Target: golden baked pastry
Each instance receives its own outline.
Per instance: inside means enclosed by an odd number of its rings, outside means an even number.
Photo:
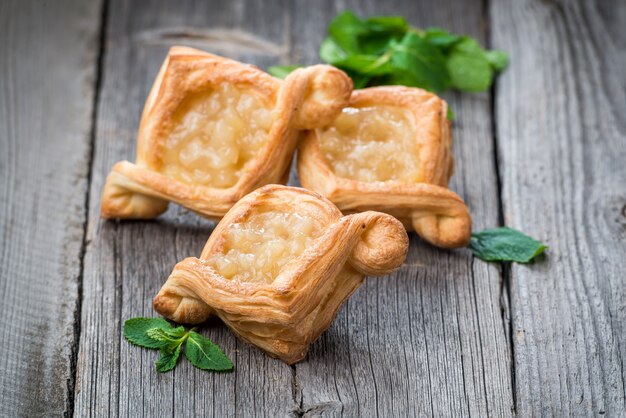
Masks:
[[[346,74],[331,66],[319,65],[296,70],[282,82],[255,67],[186,47],[173,47],[164,62],[146,101],[138,134],[137,159],[135,164],[125,161],[115,164],[107,179],[102,198],[101,215],[106,218],[153,218],[165,211],[170,200],[209,218],[220,218],[243,196],[260,186],[271,183],[286,183],[292,157],[301,130],[314,128],[330,123],[347,103],[353,84]]]
[[[453,171],[453,159],[451,153],[451,139],[446,102],[435,95],[420,89],[394,86],[354,90],[349,105],[330,125],[307,132],[298,150],[298,175],[304,187],[318,192],[332,201],[345,213],[375,210],[391,214],[400,220],[408,230],[414,230],[427,241],[439,247],[452,248],[467,245],[471,234],[471,219],[466,205],[458,195],[446,188]]]
[[[304,359],[309,346],[331,323],[341,305],[362,283],[364,275],[381,275],[389,273],[402,264],[408,248],[408,237],[402,224],[390,215],[371,211],[345,216],[329,201],[316,193],[304,189],[277,185],[267,185],[244,197],[227,213],[210,236],[199,258],[187,258],[176,265],[172,273],[154,300],[154,308],[164,316],[178,323],[201,323],[212,315],[217,315],[241,338],[290,364]]]

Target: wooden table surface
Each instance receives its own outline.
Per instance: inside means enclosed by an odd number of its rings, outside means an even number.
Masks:
[[[626,311],[626,4],[622,0],[322,1],[255,1],[3,0],[0,4],[0,236],[0,416],[336,416],[625,416]],[[439,26],[478,38],[483,44],[509,52],[512,62],[488,94],[445,94],[456,115],[453,132],[456,173],[450,186],[469,203],[476,230],[507,224],[549,244],[548,255],[532,265],[486,263],[472,257],[468,250],[444,251],[426,245],[411,233],[407,262],[392,276],[368,279],[340,311],[333,325],[311,348],[308,359],[291,367],[238,340],[223,324],[213,320],[201,332],[223,347],[236,366],[230,375],[202,372],[183,360],[173,372],[158,375],[153,367],[157,353],[132,346],[121,336],[123,321],[134,316],[154,316],[151,301],[178,259],[198,254],[214,225],[176,206],[154,222],[112,222],[99,219],[100,195],[107,172],[115,161],[134,158],[136,134],[143,102],[170,45],[189,45],[261,66],[283,63],[314,63],[328,21],[346,7],[362,15],[399,14],[420,27]]]

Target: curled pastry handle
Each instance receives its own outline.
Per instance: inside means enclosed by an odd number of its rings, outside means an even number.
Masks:
[[[377,185],[366,184],[357,190],[345,190],[339,193],[332,189],[325,194],[331,195],[330,199],[344,212],[359,212],[364,210],[371,209],[392,214],[402,222],[408,230],[415,230],[420,237],[433,245],[444,248],[456,248],[466,246],[470,241],[472,221],[468,208],[460,196],[444,187],[425,183],[420,183],[409,185],[402,185],[394,188],[390,187],[381,191],[376,189]]]
[[[284,322],[289,320],[289,315],[276,309],[282,304],[271,295],[274,291],[271,285],[260,287],[250,283],[231,281],[224,278],[210,265],[204,260],[193,257],[188,257],[177,264],[153,301],[153,306],[156,311],[175,322],[193,324],[204,322],[217,310],[224,312],[230,312],[241,316],[253,317],[263,314],[269,321]]]
[[[444,248],[458,248],[468,245],[471,235],[471,218],[468,210],[465,204],[459,199],[450,199],[434,208],[427,208],[427,210],[417,210],[412,213],[412,225],[418,235],[433,245]]]
[[[209,190],[199,187],[195,187],[165,176],[159,173],[127,161],[121,161],[114,165],[108,177],[104,188],[101,209],[101,216],[105,218],[140,219],[148,219],[156,217],[166,210],[170,201],[180,204],[208,218],[219,218],[239,199],[242,192],[232,192],[216,190]]]
[[[281,87],[278,100],[278,112],[294,112],[294,124],[297,129],[311,129],[329,124],[349,102],[350,95],[352,90],[352,81],[343,71],[328,65],[315,65],[309,67],[297,69],[288,75]]]
[[[128,162],[120,162],[115,165],[107,177],[102,196],[101,211],[101,217],[106,218],[137,219],[146,219],[155,218],[167,210],[168,205],[168,201],[160,198],[149,193],[143,194],[137,192],[133,186],[135,183],[123,170],[125,164],[132,164]]]
[[[349,256],[349,263],[363,275],[375,276],[387,274],[399,267],[405,260],[408,249],[408,236],[402,223],[392,216],[379,212],[370,211],[347,216],[352,224],[356,225],[356,230],[359,235]]]
[[[203,301],[199,295],[184,283],[203,282],[202,271],[198,271],[199,260],[193,257],[188,257],[176,265],[172,273],[153,301],[153,308],[164,316],[178,323],[197,324],[204,322],[213,314],[213,310]]]

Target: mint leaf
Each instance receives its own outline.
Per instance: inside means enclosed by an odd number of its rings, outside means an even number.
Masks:
[[[335,65],[345,59],[348,55],[332,38],[328,37],[329,38],[324,39],[320,47],[319,54],[320,58],[327,63]]]
[[[163,349],[161,351],[161,356],[157,362],[155,363],[157,371],[163,373],[172,370],[176,365],[180,357],[182,342],[177,345],[171,348]]]
[[[389,36],[395,35],[402,37],[409,28],[409,26],[405,18],[400,16],[377,16],[366,19],[366,23],[369,31],[379,34],[391,35]]]
[[[475,92],[485,91],[490,87],[493,75],[493,69],[484,52],[478,43],[474,39],[466,38],[456,44],[451,51],[446,64],[447,68],[452,84],[452,86],[460,90]]]
[[[148,330],[155,329],[169,330],[173,329],[169,322],[162,318],[133,318],[125,321],[124,326],[124,336],[129,342],[142,347],[153,349],[161,348],[163,346],[163,342],[155,339],[148,335]]]
[[[540,254],[544,252],[547,247],[540,242],[514,229],[506,227],[485,230],[472,234],[469,247],[476,256],[486,261],[513,261],[521,263],[527,263]]]
[[[233,365],[229,358],[224,354],[220,347],[201,335],[191,330],[185,346],[185,356],[193,365],[203,370],[222,371],[229,371],[233,369]]]
[[[428,28],[424,33],[424,39],[434,46],[437,46],[445,50],[448,49],[461,39],[464,37],[456,35],[442,29],[438,28]]]
[[[391,64],[391,56],[386,54],[381,56],[358,54],[353,54],[340,61],[336,61],[334,65],[336,65],[342,68],[346,71],[352,71],[366,75],[371,75],[369,76],[388,74],[394,71],[393,67]]]
[[[440,92],[448,88],[450,84],[450,79],[446,70],[446,60],[440,49],[436,48],[414,32],[408,32],[399,43],[393,42],[391,45],[391,60],[394,68],[401,71],[405,80],[404,84],[411,86],[420,87],[433,91]]]
[[[361,53],[378,55],[384,52],[392,40],[400,41],[409,28],[408,24],[403,17],[395,16],[379,16],[366,19],[365,22],[366,30],[358,35],[358,41],[359,49]]]
[[[502,71],[507,67],[509,58],[507,53],[503,51],[497,50],[485,51],[485,57],[495,71]]]
[[[184,340],[187,333],[184,328],[184,327],[180,326],[170,330],[166,330],[158,328],[149,329],[146,333],[149,337],[156,341],[159,341],[161,344],[159,348],[163,351],[164,350],[170,350],[179,345],[181,345]]]
[[[183,337],[186,333],[184,327],[180,326],[179,327],[170,329],[156,328],[149,329],[146,333],[150,337],[155,340],[162,341],[172,341],[177,340]]]
[[[328,29],[328,34],[343,51],[350,53],[359,53],[362,51],[359,47],[359,36],[367,32],[367,26],[365,22],[360,19],[351,11],[344,11],[336,16],[330,23]]]
[[[295,65],[286,65],[282,66],[272,66],[268,68],[268,73],[277,78],[283,79],[288,76],[287,75],[293,71],[298,68],[301,68],[301,66]]]

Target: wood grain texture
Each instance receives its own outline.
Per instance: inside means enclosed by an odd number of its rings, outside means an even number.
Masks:
[[[85,221],[85,200],[89,165],[91,117],[95,87],[94,79],[96,67],[100,12],[99,2],[59,1],[54,4],[35,1],[1,1],[0,6],[0,316],[0,416],[59,416],[67,412],[72,399],[74,348],[80,277],[80,263]]]
[[[285,49],[286,31],[284,23],[288,18],[287,2],[263,3],[236,1],[164,1],[134,2],[114,0],[109,4],[102,86],[98,109],[88,232],[89,243],[85,258],[84,293],[75,412],[75,416],[219,416],[249,415],[284,416],[296,407],[292,395],[292,368],[241,342],[218,321],[210,323],[200,331],[220,345],[235,364],[236,372],[221,374],[197,370],[183,359],[174,371],[166,374],[157,373],[154,365],[159,353],[132,346],[123,339],[122,330],[124,320],[138,316],[157,316],[152,307],[152,300],[176,263],[186,257],[199,254],[214,225],[173,205],[165,215],[154,221],[118,223],[99,219],[100,196],[106,175],[115,161],[134,158],[137,128],[144,100],[169,47],[176,44],[189,45],[263,66],[277,62]]]
[[[513,412],[510,351],[508,345],[508,306],[500,272],[496,265],[475,261],[467,250],[444,251],[428,246],[411,233],[411,245],[407,262],[399,271],[389,277],[368,279],[346,304],[331,327],[313,347],[307,360],[296,365],[297,394],[301,412],[304,416],[333,415],[358,416],[510,416]],[[330,18],[346,7],[363,16],[382,15],[403,15],[414,25],[424,27],[436,25],[485,40],[485,22],[480,2],[439,2],[435,8],[431,2],[375,1],[313,2],[299,1],[294,9],[292,32],[292,56],[300,63],[317,63],[317,51]],[[498,226],[498,191],[495,171],[489,95],[452,94],[447,97],[457,116],[453,132],[456,172],[451,187],[465,198],[473,214],[475,229]]]
[[[498,83],[496,107],[498,140],[503,189],[502,197],[506,224],[520,229],[550,245],[546,259],[530,265],[513,265],[511,272],[512,330],[515,360],[515,388],[518,415],[575,416],[624,416],[626,341],[626,99],[624,67],[626,63],[626,8],[623,1],[509,1],[493,2],[491,8],[493,45],[511,53],[511,65]]]

